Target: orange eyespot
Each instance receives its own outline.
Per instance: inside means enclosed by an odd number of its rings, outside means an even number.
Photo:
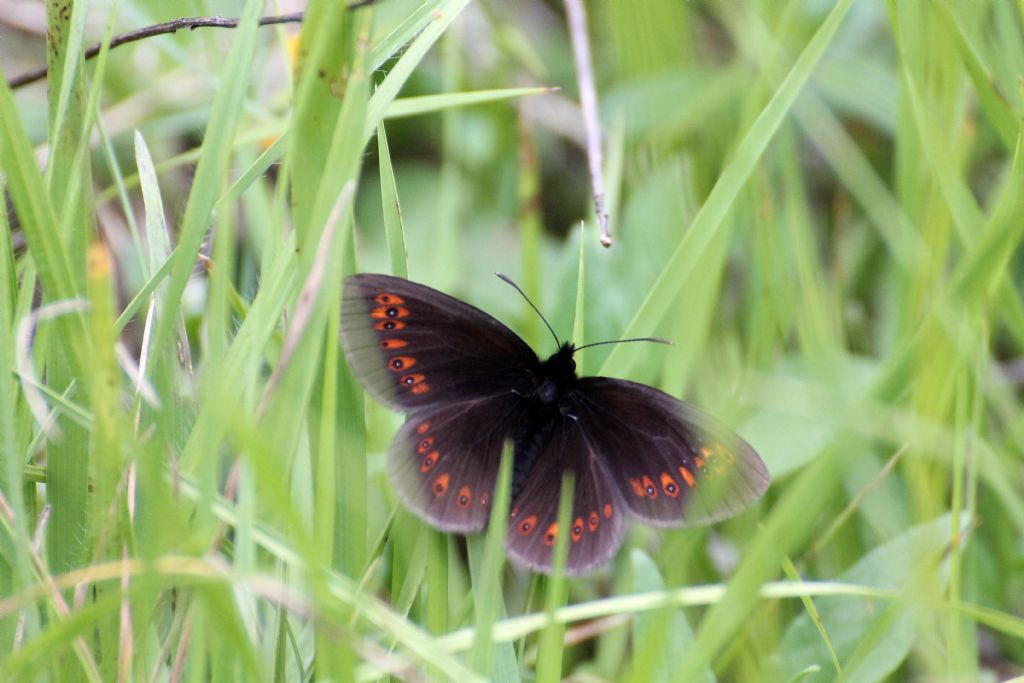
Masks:
[[[420,395],[426,393],[431,389],[427,383],[422,383],[412,387],[411,391],[413,394]]]
[[[518,526],[518,530],[521,536],[526,536],[533,532],[536,526],[537,520],[536,516],[531,515],[522,521]]]
[[[582,518],[576,518],[573,524],[571,535],[571,538],[574,543],[579,541],[582,538],[584,530],[584,523]]]
[[[634,493],[639,497],[645,497],[644,487],[639,479],[632,478],[630,481],[630,485]]]
[[[688,487],[693,488],[695,485],[695,479],[691,472],[684,466],[680,466],[678,469],[682,477],[686,483]]]
[[[544,543],[548,546],[552,546],[557,539],[558,529],[558,523],[556,522],[550,525],[545,535],[544,539]]]
[[[667,495],[673,498],[677,497],[679,493],[679,488],[676,482],[666,471],[660,474],[660,481],[663,492]]]
[[[437,477],[434,483],[434,490],[435,496],[440,496],[445,494],[448,488],[450,478],[448,473],[444,473]]]
[[[403,348],[407,346],[408,342],[398,339],[389,339],[380,341],[380,348],[387,350],[391,350]]]
[[[457,505],[461,508],[468,508],[472,500],[472,493],[471,489],[468,485],[460,488],[457,499]]]
[[[385,305],[404,304],[404,300],[396,295],[388,293],[382,293],[375,297],[375,301],[379,304]]]
[[[430,448],[433,443],[433,437],[425,437],[419,444],[417,448],[418,453],[422,454],[426,452]]]
[[[422,374],[415,373],[411,374],[405,375],[400,378],[401,384],[407,386],[414,386],[421,383],[425,380],[425,376]]]
[[[374,328],[381,331],[387,331],[400,330],[405,328],[405,323],[400,321],[390,320],[384,320],[375,324]]]
[[[396,306],[381,306],[370,310],[370,317],[377,319],[388,319],[403,318],[409,315],[408,309]]]
[[[588,521],[588,528],[590,532],[596,532],[599,527],[599,516],[597,511],[592,511],[589,516]]]
[[[416,430],[418,434],[424,434],[429,431],[431,427],[431,423],[429,421],[425,421],[418,425]]]
[[[420,466],[420,470],[425,473],[433,468],[440,458],[440,455],[438,451],[433,451],[425,456]]]
[[[411,367],[416,364],[416,359],[408,356],[398,356],[391,359],[388,364],[390,369],[394,372],[398,372],[404,369]]]
[[[657,498],[658,493],[653,481],[646,475],[644,475],[642,481],[644,493],[647,497],[652,499]]]
[[[605,504],[603,507],[603,511],[604,517],[609,519],[612,517],[613,511],[611,504]]]

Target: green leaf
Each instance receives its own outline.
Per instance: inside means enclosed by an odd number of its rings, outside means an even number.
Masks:
[[[905,659],[917,637],[921,615],[916,613],[912,602],[900,601],[887,606],[866,597],[822,597],[815,601],[821,620],[844,667],[845,680],[863,683],[885,680]],[[928,523],[912,528],[871,551],[838,577],[839,581],[899,590],[912,599],[916,582],[936,580],[943,584],[946,578],[942,554],[950,542],[950,515],[944,515]],[[804,679],[808,681],[831,680],[834,674],[831,659],[810,616],[805,613],[795,619],[786,630],[778,652],[779,676],[784,678],[795,676],[811,663],[821,666],[821,671]]]

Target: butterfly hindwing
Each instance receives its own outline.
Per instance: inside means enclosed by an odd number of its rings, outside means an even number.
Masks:
[[[369,392],[386,405],[407,411],[520,389],[528,374],[539,362],[533,350],[502,323],[476,308],[431,288],[400,278],[374,274],[359,274],[345,279],[342,305],[341,338],[351,366]]]
[[[673,526],[711,523],[739,513],[760,497],[769,483],[769,474],[757,453],[737,435],[713,418],[657,389],[629,381],[599,377],[586,377],[581,379],[573,401],[575,414],[589,435],[599,446],[611,478],[631,512],[646,523],[662,526]]]
[[[613,556],[623,537],[625,508],[620,494],[612,482],[597,444],[578,422],[567,416],[558,420],[540,446],[534,462],[514,498],[506,540],[509,557],[516,563],[544,573],[550,573],[558,532],[558,511],[563,475],[570,472],[574,481],[574,496],[569,528],[564,533],[569,533],[566,574],[576,575],[590,571],[605,563]]]
[[[392,484],[405,503],[440,530],[461,533],[479,532],[485,527],[489,517],[504,442],[513,437],[518,428],[521,417],[520,402],[514,394],[507,394],[458,402],[414,412],[393,440],[389,455],[389,470]]]

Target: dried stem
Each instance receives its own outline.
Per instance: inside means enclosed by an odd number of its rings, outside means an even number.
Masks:
[[[163,34],[172,34],[184,29],[193,30],[197,28],[234,28],[238,26],[239,18],[216,17],[201,17],[181,18],[141,28],[113,37],[110,44],[111,49],[124,44]],[[48,72],[46,66],[14,77],[8,80],[9,87],[15,89],[46,78]],[[286,14],[260,18],[258,25],[262,26],[301,22],[304,16],[304,12]],[[377,0],[358,0],[348,4],[347,8],[351,10],[373,4]],[[92,59],[99,54],[102,45],[98,44],[86,49],[85,59]]]
[[[582,0],[564,0],[567,16],[569,33],[574,55],[580,99],[586,137],[587,150],[596,215],[601,232],[600,241],[603,246],[610,247],[612,243],[605,204],[601,134],[597,105],[597,99],[585,11]]]

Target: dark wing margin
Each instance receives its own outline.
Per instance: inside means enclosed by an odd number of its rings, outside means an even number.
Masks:
[[[708,524],[736,515],[760,498],[770,481],[767,469],[755,450],[740,437],[714,418],[667,394],[648,386],[623,380],[600,377],[582,378],[572,401],[573,409],[582,426],[598,445],[611,478],[631,512],[646,523],[658,526],[674,526]]]
[[[535,368],[539,361],[530,347],[505,325],[482,311],[434,289],[397,277],[373,274],[358,274],[346,278],[343,288],[341,324],[341,341],[351,366],[369,393],[387,406],[406,411],[518,389],[521,382],[529,380],[525,370]]]
[[[558,533],[569,533],[569,541],[566,574],[572,576],[586,573],[606,563],[614,554],[623,539],[625,510],[621,495],[612,482],[597,444],[578,422],[569,417],[563,417],[556,424],[547,440],[542,444],[537,458],[513,501],[506,541],[509,557],[518,564],[542,573],[551,573],[555,543]],[[564,472],[572,473],[574,481],[574,497],[569,529],[559,531],[557,516]]]
[[[469,400],[413,412],[392,441],[388,463],[391,482],[402,501],[438,529],[449,532],[472,533],[483,530],[489,518],[504,442],[514,437],[522,418],[520,398],[511,394]]]

